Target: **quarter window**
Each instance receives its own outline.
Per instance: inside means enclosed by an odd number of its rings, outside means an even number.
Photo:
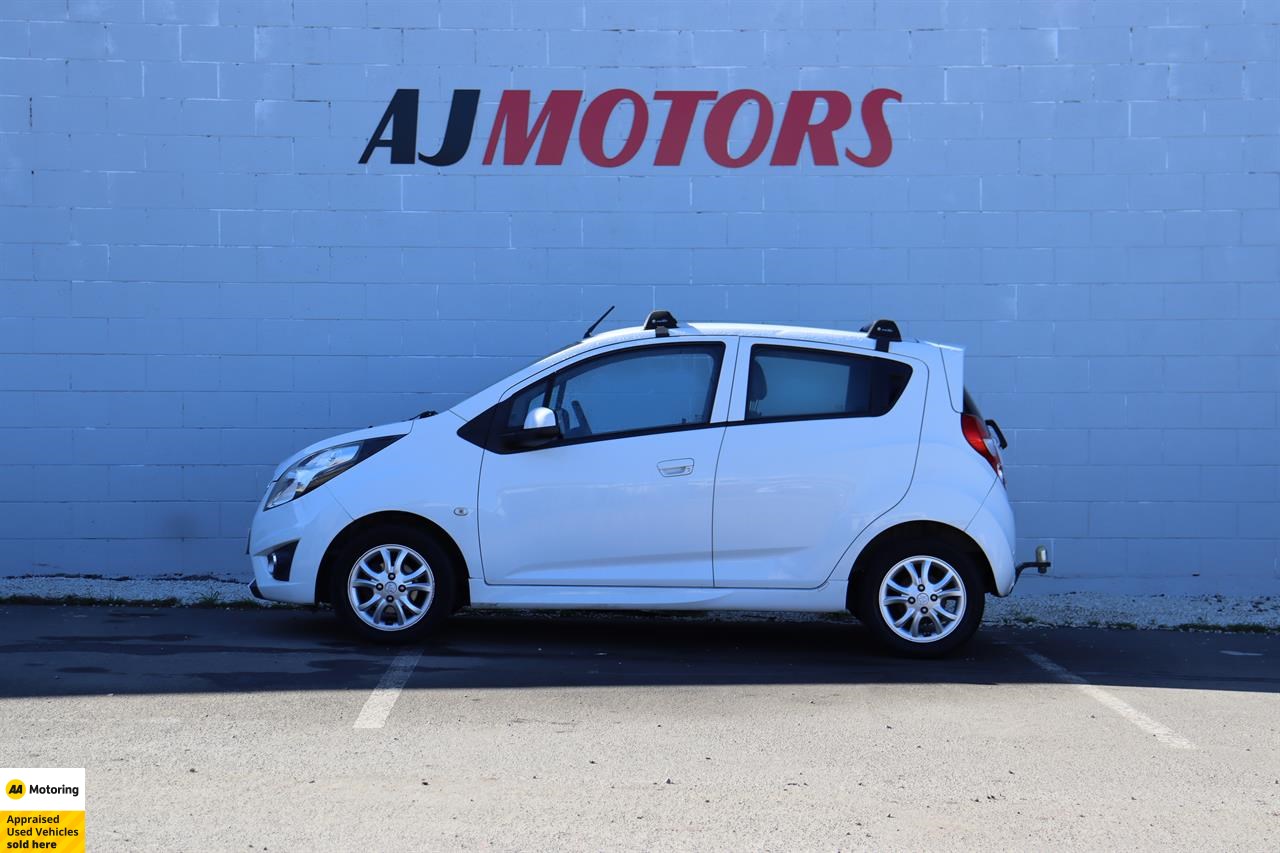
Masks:
[[[544,405],[555,412],[565,440],[572,440],[709,423],[724,345],[720,344],[662,344],[629,349],[594,358],[569,367],[514,396],[507,420],[508,429],[519,429],[530,409]]]
[[[754,346],[750,361],[747,394],[746,421],[829,417],[874,417],[887,413],[900,397],[911,375],[911,366],[889,359],[794,347]]]

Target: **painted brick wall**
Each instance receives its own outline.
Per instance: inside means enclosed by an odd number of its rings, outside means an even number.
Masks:
[[[609,303],[630,324],[657,305],[684,317],[853,326],[891,315],[913,334],[968,346],[970,387],[1010,434],[1009,479],[1026,543],[1051,542],[1060,584],[1179,589],[1276,590],[1280,502],[1280,4],[1274,0],[952,0],[834,1],[659,0],[3,0],[0,20],[0,571],[240,572],[247,519],[274,463],[299,446],[329,434],[443,406],[571,338]],[[575,144],[561,168],[481,166],[483,147],[501,89],[585,88],[588,97],[618,86],[639,90],[757,88],[782,102],[793,88],[837,88],[855,98],[880,85],[904,94],[885,109],[896,147],[883,167],[813,167],[716,167],[694,143],[681,168],[652,167],[653,138],[631,164],[607,170],[585,163]],[[422,90],[422,151],[435,151],[453,88],[483,90],[476,137],[466,158],[454,167],[390,166],[385,148],[364,168],[356,161],[396,87]],[[840,143],[861,149],[856,116]]]

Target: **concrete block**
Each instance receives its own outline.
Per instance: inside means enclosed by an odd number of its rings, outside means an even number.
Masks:
[[[944,7],[939,4],[922,0],[904,0],[887,4],[875,3],[875,29],[888,30],[904,29],[911,30],[925,28],[941,30],[946,23]]]
[[[1051,29],[1010,29],[1003,26],[992,27],[986,34],[984,58],[987,63],[998,66],[1042,66],[1056,63],[1058,56],[1059,31]]]
[[[115,60],[68,60],[67,65],[68,91],[80,95],[95,95],[137,97],[143,95],[143,63],[137,61]]]
[[[860,67],[906,66],[910,64],[910,34],[906,31],[854,30],[836,30],[837,61],[840,65]],[[695,34],[695,59],[701,61],[699,51],[701,34]],[[762,57],[757,57],[755,61],[743,63],[749,65],[761,61]],[[738,35],[729,33],[717,33],[716,35]],[[746,60],[751,58],[747,53]]]
[[[909,280],[913,282],[930,283],[978,283],[981,279],[981,255],[978,249],[944,249],[914,248],[909,251]]]
[[[68,93],[67,63],[61,60],[0,57],[0,90],[8,95],[58,95]]]
[[[1170,76],[1169,67],[1165,65],[1100,65],[1092,67],[1093,93],[1099,100],[1121,101],[1162,100],[1170,96]],[[1087,70],[1088,65],[1079,67]]]
[[[1214,246],[1204,249],[1204,260],[1205,278],[1209,281],[1232,282],[1255,281],[1280,281],[1280,248],[1273,246],[1239,247]]]
[[[258,26],[267,25],[287,25],[292,21],[293,0],[221,0],[218,10],[218,20],[221,24]]]
[[[106,46],[106,56],[113,59],[126,60],[154,60],[175,61],[179,59],[180,43],[180,29],[174,26],[137,23],[110,23],[105,26]]]
[[[1246,62],[1243,67],[1244,83],[1244,98],[1252,100],[1274,100],[1280,97],[1280,83],[1277,79],[1280,74],[1280,62],[1272,61],[1264,62]]]
[[[914,176],[908,182],[908,206],[914,210],[981,210],[981,179],[975,176]]]
[[[1109,175],[1093,175],[1072,174],[1056,176],[1054,180],[1054,206],[1059,210],[1123,210],[1130,206],[1130,192],[1122,177]],[[1135,176],[1133,181],[1148,180],[1144,177]]]
[[[980,131],[984,137],[1011,138],[1018,140],[1032,140],[1036,138],[1056,138],[1075,135],[1068,133],[1055,133],[1055,116],[1060,104],[1000,104],[983,104]],[[971,136],[969,124],[965,124],[961,136]],[[942,138],[947,138],[947,133],[941,133]],[[913,114],[913,134],[915,124]]]
[[[34,21],[27,24],[27,54],[33,57],[58,60],[104,58],[107,54],[107,28],[100,23],[80,22],[42,22]]]
[[[983,177],[981,183],[981,203],[984,210],[1009,211],[1041,210],[1052,208],[1054,197],[1054,182],[1051,177],[1039,175],[994,175]]]
[[[962,68],[947,68],[946,74],[947,100],[955,102],[971,102],[984,103],[994,101],[1017,101],[1021,96],[1021,69],[996,67],[964,67]]]
[[[1091,240],[1091,214],[1087,212],[1045,212],[1036,210],[1016,213],[1018,245],[1033,247],[1086,246]],[[984,180],[984,204],[986,182]]]
[[[337,63],[397,65],[404,60],[404,31],[397,28],[380,28],[370,29],[355,27],[343,27],[331,29],[328,61]],[[354,76],[359,76],[359,69],[347,69]]]
[[[1179,99],[1218,99],[1238,96],[1243,93],[1244,71],[1239,65],[1224,63],[1181,63],[1172,65],[1170,70],[1169,91],[1171,97]]]
[[[1059,176],[1092,172],[1092,141],[1083,139],[1024,139],[1020,139],[1020,171],[1025,174],[1045,174]]]
[[[1156,212],[1134,212],[1111,211],[1092,213],[1092,244],[1098,246],[1158,246],[1164,243],[1164,214]]]
[[[219,0],[145,0],[144,11],[144,20],[148,22],[214,25],[219,22]]]
[[[142,61],[141,65],[145,91],[139,91],[137,95],[145,94],[147,101],[138,104],[144,109],[156,103],[155,98],[215,98],[219,97],[218,82],[218,64],[209,62]]]
[[[1130,132],[1132,136],[1151,137],[1196,136],[1205,131],[1204,107],[1196,102],[1180,101],[1139,101],[1129,104]]]
[[[1012,246],[1017,244],[1017,219],[1015,214],[1006,212],[955,212],[944,214],[944,229],[943,244],[951,246],[964,246],[979,245],[991,247]]]
[[[1169,282],[1194,281],[1203,277],[1203,252],[1198,248],[1181,248],[1165,247],[1161,248],[1131,247],[1126,250],[1129,258],[1129,280],[1137,282]]]
[[[1227,97],[1221,99],[1204,101],[1205,129],[1212,129],[1213,133],[1223,135],[1243,135],[1250,136],[1280,134],[1280,101],[1266,100],[1247,100]]]
[[[289,173],[295,166],[294,154],[295,145],[281,127],[281,135],[277,137],[224,137],[217,140],[216,151],[206,163],[216,162],[218,167],[228,173],[240,172],[260,175],[265,172],[276,173]]]
[[[1242,234],[1241,241],[1247,245],[1269,245],[1273,243],[1275,234],[1280,231],[1280,210],[1247,210],[1242,212],[1241,227]]]
[[[391,283],[402,281],[404,277],[402,250],[398,248],[342,247],[334,247],[329,250],[330,260],[329,264],[331,280],[342,282],[361,282],[370,281]]]
[[[1274,208],[1280,195],[1280,175],[1236,174],[1234,175],[1215,175],[1205,181],[1204,203],[1209,209]]]
[[[330,45],[331,29],[326,27],[282,27],[260,26],[254,28],[254,59],[260,62],[295,63],[322,62],[327,61]]]
[[[1145,174],[1163,171],[1166,159],[1166,142],[1160,139],[1096,139],[1094,145],[1094,162],[1096,170],[1101,173],[1112,174],[1132,173]]]
[[[1058,32],[1058,43],[1057,60],[1063,63],[1076,64],[1094,64],[1128,62],[1131,56],[1130,41],[1130,29],[1127,25],[1115,27],[1096,27],[1063,29]]]
[[[982,279],[984,283],[1025,284],[1051,282],[1054,277],[1054,261],[1052,249],[1043,248],[1030,249],[1024,248],[990,248],[982,250]]]
[[[254,60],[254,31],[252,27],[220,25],[222,26],[181,26],[181,60],[186,61],[247,62]]]

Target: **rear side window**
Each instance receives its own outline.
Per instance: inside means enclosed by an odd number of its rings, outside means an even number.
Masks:
[[[747,421],[833,417],[877,417],[890,411],[901,395],[911,377],[912,367],[889,359],[794,347],[770,346],[753,346],[749,368],[746,416]]]

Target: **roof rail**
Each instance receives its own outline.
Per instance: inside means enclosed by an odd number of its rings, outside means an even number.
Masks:
[[[678,328],[678,322],[671,312],[664,310],[655,310],[650,313],[647,318],[644,326],[644,330],[654,330],[657,337],[665,337],[669,335],[669,329]]]
[[[866,333],[869,339],[876,341],[876,350],[880,352],[888,352],[890,342],[902,342],[902,336],[895,321],[887,319],[880,319],[864,327],[860,331]]]

